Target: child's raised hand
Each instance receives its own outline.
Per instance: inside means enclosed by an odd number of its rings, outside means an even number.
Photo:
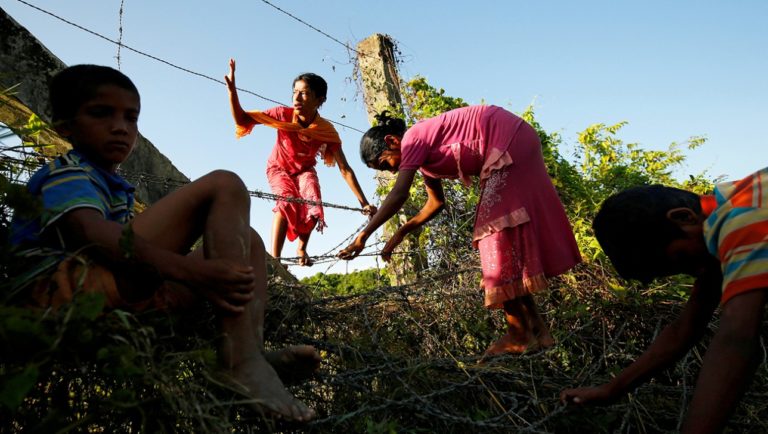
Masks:
[[[236,64],[234,59],[230,59],[229,64],[230,69],[229,74],[224,77],[224,79],[229,91],[232,92],[236,91],[235,78],[235,72]]]
[[[588,405],[601,405],[608,404],[616,400],[618,396],[608,384],[604,384],[596,387],[587,387],[572,389],[565,389],[560,394],[560,400],[563,404]]]

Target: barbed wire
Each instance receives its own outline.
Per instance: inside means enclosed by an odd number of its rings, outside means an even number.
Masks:
[[[118,173],[128,181],[138,185],[142,183],[162,185],[166,188],[171,187],[181,187],[189,182],[142,172],[127,171],[118,169]],[[313,201],[307,199],[283,196],[256,190],[247,190],[250,196],[267,200],[290,202],[312,205],[319,205],[324,207],[359,212],[364,212],[363,208],[358,208],[321,201]],[[8,162],[34,169],[46,164],[45,160],[56,157],[48,157],[32,152],[26,152],[21,149],[14,149],[13,152],[27,157],[29,159],[22,159],[0,154],[0,162]],[[317,265],[330,262],[337,263],[340,259],[334,252],[355,236],[368,224],[367,219],[354,231],[343,240],[323,254],[308,257]],[[400,256],[429,253],[430,249],[425,248],[390,252],[394,256]],[[378,257],[384,250],[377,250],[372,252],[358,254],[357,257]],[[302,257],[284,257],[276,258],[281,261],[297,264]],[[384,241],[378,241],[374,245],[382,244]],[[0,152],[9,150],[0,148]],[[369,245],[365,248],[373,247]]]
[[[23,0],[16,0],[16,1],[50,16],[65,23],[104,40],[117,45],[135,53],[192,75],[212,81],[216,83],[225,85],[224,81],[202,73],[183,67],[161,58],[142,51],[121,43],[90,29],[59,16],[49,11]],[[289,105],[244,88],[237,87],[237,90],[257,97],[266,101],[283,106]],[[330,122],[357,132],[364,134],[365,131],[332,119],[326,119]]]
[[[553,320],[566,330],[557,335],[558,345],[551,350],[499,357],[486,364],[477,364],[477,356],[450,354],[464,350],[461,325],[468,321],[476,325],[485,322],[477,316],[482,311],[480,291],[468,289],[467,281],[453,278],[459,273],[478,270],[462,263],[464,269],[445,273],[429,273],[417,281],[397,286],[379,285],[362,294],[290,301],[297,318],[307,318],[308,329],[289,320],[282,323],[291,324],[279,342],[306,343],[324,351],[324,367],[328,371],[301,389],[300,399],[320,408],[321,417],[308,425],[321,431],[350,428],[349,421],[374,421],[393,420],[398,431],[409,431],[409,426],[465,431],[484,429],[495,432],[550,433],[566,427],[567,407],[558,400],[559,391],[585,381],[603,381],[612,365],[626,362],[627,354],[617,350],[629,342],[642,348],[644,340],[637,337],[638,329],[624,327],[636,312],[627,309],[629,316],[604,314],[626,303],[581,283],[568,288],[570,301],[579,300],[576,305],[596,300],[596,312],[574,318],[571,304],[567,307],[550,304],[561,298],[544,296],[543,313],[551,322],[559,309],[566,310]],[[620,414],[615,426],[632,427],[639,423],[653,428],[671,418],[681,418],[674,403],[669,414],[644,415],[641,402],[632,397],[625,403],[620,403],[609,414]],[[684,404],[691,391],[677,388],[671,384],[650,384],[644,387],[644,396],[674,401],[677,394]],[[645,320],[674,317],[674,303],[644,310]],[[505,404],[503,412],[481,398],[489,389]],[[582,354],[577,367],[571,355]],[[588,427],[598,432],[601,423]],[[346,335],[349,328],[355,329],[354,334]],[[586,355],[578,351],[583,345]],[[607,331],[606,326],[619,326]],[[616,316],[624,319],[616,324]]]
[[[166,188],[187,185],[187,181],[141,172],[126,171],[118,169],[119,174],[128,181],[136,185],[147,184],[153,184],[162,185]],[[250,196],[267,200],[301,203],[358,212],[362,213],[363,209],[321,201],[314,201],[300,198],[288,197],[256,190],[247,190]],[[0,162],[9,162],[31,168],[37,168],[45,164],[45,160],[56,157],[47,157],[38,153],[25,151],[23,146],[13,150],[14,153],[28,157],[23,159],[0,154]],[[355,237],[368,223],[367,219],[343,240],[323,254],[310,256],[309,259],[316,265],[331,263],[326,272],[341,259],[334,252]],[[421,248],[419,249],[393,251],[389,254],[393,256],[422,255],[427,254],[438,249]],[[277,258],[285,265],[297,265],[303,257],[283,257]],[[357,257],[379,257],[384,250],[379,249],[358,254]],[[370,245],[366,245],[366,249],[382,244],[384,241],[378,241]],[[0,152],[9,150],[9,148],[3,148]]]
[[[119,70],[121,67],[121,53],[123,33],[123,23],[124,1],[126,0],[120,0],[119,14],[118,29],[117,52],[116,57],[118,68]]]
[[[301,390],[305,395],[298,396],[323,409],[325,396],[331,395],[347,404],[334,404],[308,425],[321,430],[345,426],[346,421],[394,418],[406,425],[409,416],[431,420],[415,426],[445,427],[450,430],[481,429],[497,432],[552,433],[552,426],[561,426],[566,407],[550,389],[571,386],[574,379],[560,373],[559,356],[561,350],[502,356],[487,364],[478,364],[476,355],[452,355],[457,341],[445,342],[448,333],[467,316],[475,317],[482,309],[478,291],[466,289],[466,284],[454,277],[459,274],[479,270],[471,265],[459,270],[443,273],[429,273],[421,279],[399,286],[380,285],[360,294],[291,301],[291,308],[298,317],[309,316],[319,329],[305,334],[291,326],[282,337],[288,341],[312,345],[325,352],[324,363],[329,372]],[[378,339],[392,339],[377,334],[393,328],[400,330],[397,334],[414,346],[412,352],[391,353],[379,349]],[[347,341],[344,335],[318,338],[326,323],[330,330],[344,330],[351,327],[371,341],[361,347]],[[503,404],[503,409],[492,409],[489,400],[487,410],[480,414],[468,413],[483,395],[491,391]],[[599,341],[601,334],[583,330],[557,340],[583,343],[585,337]],[[599,356],[583,367],[598,377],[610,362]],[[619,342],[591,343],[601,354],[609,353]],[[539,394],[536,382],[542,383],[549,392]],[[382,311],[393,311],[392,323]],[[519,368],[527,366],[537,366],[536,370]],[[394,343],[387,341],[389,349]],[[596,327],[588,324],[580,327]]]
[[[523,432],[547,432],[545,424],[562,413],[565,407],[560,405],[537,419],[531,421],[532,408],[543,407],[542,400],[535,395],[495,390],[491,392],[508,403],[507,407],[500,406],[502,412],[488,416],[468,415],[461,413],[461,409],[452,411],[440,401],[451,401],[453,396],[464,395],[475,390],[492,391],[481,376],[495,374],[489,369],[469,371],[462,366],[474,357],[455,357],[450,351],[446,350],[449,357],[440,358],[416,354],[417,362],[396,359],[390,355],[385,355],[385,362],[358,370],[351,370],[343,372],[327,383],[360,391],[363,399],[353,410],[338,414],[334,414],[308,423],[310,427],[333,427],[351,418],[393,410],[406,409],[423,417],[431,417],[447,426],[474,427],[478,429]],[[434,283],[447,281],[459,274],[478,271],[478,267],[468,267],[439,275],[431,275],[411,283],[397,286],[380,286],[372,289],[369,293],[348,298],[340,297],[329,297],[306,304],[313,308],[346,302],[355,299],[365,299],[364,303],[356,303],[354,308],[365,317],[366,326],[371,328],[367,308],[393,295],[403,298],[408,303],[408,295],[430,293],[445,299],[468,297],[461,292],[448,293]],[[415,371],[439,368],[450,372],[459,370],[467,376],[461,381],[455,381],[450,378],[435,381],[436,387],[425,393],[420,391],[411,378]],[[370,390],[361,384],[360,377],[383,382],[387,380],[398,383],[405,392],[405,397],[390,398],[383,394],[370,396]],[[406,310],[407,317],[426,338],[440,347],[442,343],[434,333]],[[146,173],[137,173],[141,180],[150,183],[163,183],[167,185],[182,185],[187,183]],[[526,372],[500,373],[496,372],[495,377],[510,377],[525,384],[533,382],[533,373],[529,376]],[[341,346],[329,342],[303,338],[303,342],[317,342],[319,347],[336,350],[339,355]],[[296,199],[259,192],[254,197],[276,200]],[[382,354],[365,354],[367,360],[381,360]],[[516,362],[530,360],[537,355],[515,357]],[[302,202],[337,207],[321,202],[297,200]],[[359,349],[348,345],[345,349],[361,353]],[[361,256],[378,255],[380,251],[361,255]],[[360,211],[361,209],[342,207],[351,210]],[[530,415],[524,415],[522,411],[528,411]],[[405,255],[411,252],[397,252]],[[342,245],[344,241],[330,251]]]
[[[270,200],[306,204],[359,212],[363,212],[365,209],[358,207],[353,207],[322,201],[316,201],[300,198],[283,196],[256,190],[248,190],[249,195],[253,197]],[[127,171],[118,169],[118,173],[128,181],[133,181],[137,184],[144,183],[162,185],[166,187],[174,186],[179,187],[187,184],[189,182],[144,172]],[[35,161],[25,160],[3,155],[0,155],[0,161],[5,161],[23,165],[30,167],[39,167],[46,163],[38,160],[43,157],[40,154],[28,153],[24,153]]]
[[[361,53],[347,44],[334,37],[329,34],[298,17],[287,11],[279,7],[267,0],[260,0],[264,3],[302,24],[319,33],[329,39],[337,43],[355,54],[360,55]]]

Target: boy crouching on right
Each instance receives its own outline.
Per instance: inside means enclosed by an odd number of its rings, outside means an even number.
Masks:
[[[677,274],[688,274],[696,278],[693,290],[679,317],[664,329],[640,357],[608,383],[599,386],[564,390],[560,396],[564,402],[576,404],[605,404],[616,400],[684,356],[703,335],[718,305],[722,306],[720,325],[708,348],[682,430],[686,433],[719,432],[749,383],[758,363],[759,338],[768,291],[768,167],[739,181],[717,184],[713,195],[700,196],[683,190],[656,185],[628,189],[607,199],[592,224],[598,241],[622,277],[648,282],[655,278]]]

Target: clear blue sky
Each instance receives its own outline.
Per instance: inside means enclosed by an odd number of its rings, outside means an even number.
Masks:
[[[661,148],[695,135],[707,136],[708,144],[693,153],[679,176],[704,170],[733,179],[766,165],[765,139],[768,122],[768,29],[768,2],[756,0],[712,1],[491,1],[487,2],[306,0],[272,2],[352,47],[372,33],[386,33],[397,39],[402,56],[401,75],[407,79],[419,73],[448,94],[475,103],[497,104],[518,113],[534,101],[538,119],[547,131],[558,131],[572,144],[578,132],[593,123],[629,122],[620,137],[648,148]],[[300,72],[313,71],[325,77],[329,84],[329,98],[320,113],[364,131],[368,126],[364,105],[352,78],[353,68],[346,48],[260,1],[151,1],[124,0],[123,43],[191,70],[222,79],[230,56],[238,61],[238,86],[285,103],[290,101],[292,79]],[[269,191],[264,172],[266,159],[274,143],[276,132],[264,126],[242,140],[235,140],[225,86],[200,78],[122,49],[120,69],[134,80],[142,95],[141,131],[191,179],[220,167],[240,173],[250,189]],[[13,0],[1,0],[0,5],[67,64],[94,63],[118,67],[116,46]],[[35,5],[115,40],[118,36],[120,0],[28,0]],[[365,217],[345,211],[326,209],[329,227],[324,234],[313,234],[309,254],[325,253],[362,224]],[[337,171],[317,165],[325,201],[356,206],[356,201]],[[374,190],[373,173],[360,163],[357,146],[361,133],[340,127],[345,152],[370,199]],[[269,245],[272,216],[270,201],[253,199],[252,223]],[[375,266],[374,259],[362,258],[330,268],[331,273]],[[272,104],[241,92],[242,104],[248,109],[268,109]],[[307,268],[291,267],[300,277],[328,270],[328,264]],[[294,256],[295,244],[286,244],[284,256]]]

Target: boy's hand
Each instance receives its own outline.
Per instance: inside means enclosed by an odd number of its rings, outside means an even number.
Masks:
[[[192,275],[190,279],[190,283],[201,290],[204,296],[210,300],[216,306],[232,313],[242,313],[245,309],[245,305],[255,297],[255,275],[251,267],[220,259],[209,259],[195,262],[192,267]]]
[[[616,400],[618,396],[607,383],[599,386],[563,390],[560,395],[560,401],[564,404],[587,405],[602,405],[609,404]]]

